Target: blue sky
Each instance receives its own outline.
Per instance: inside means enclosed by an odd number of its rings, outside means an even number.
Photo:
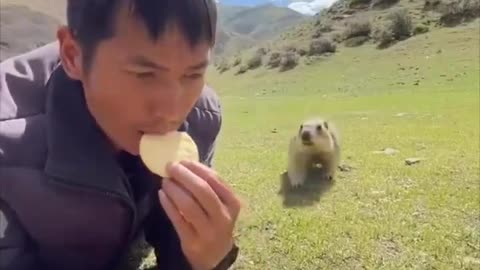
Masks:
[[[281,6],[289,7],[290,8],[306,15],[313,15],[325,8],[331,7],[329,6],[338,0],[309,0],[301,1],[279,0],[216,0],[224,4],[230,5],[249,6],[254,6],[262,4],[271,3]]]

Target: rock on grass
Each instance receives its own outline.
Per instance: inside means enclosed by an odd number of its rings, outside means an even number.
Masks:
[[[409,166],[420,163],[423,160],[419,158],[408,158],[405,160],[405,164],[408,166]]]

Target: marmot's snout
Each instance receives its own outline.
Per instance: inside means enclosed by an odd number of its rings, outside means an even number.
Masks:
[[[311,135],[309,131],[303,131],[301,135],[301,138],[304,145],[311,145],[313,144]]]

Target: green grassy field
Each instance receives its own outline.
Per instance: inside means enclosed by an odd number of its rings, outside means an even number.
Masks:
[[[210,82],[221,95],[224,109],[224,123],[218,146],[215,166],[242,197],[245,204],[237,229],[241,255],[235,269],[480,269],[479,112],[479,25],[477,21],[466,26],[444,29],[412,38],[385,50],[377,50],[370,46],[351,49],[341,48],[336,55],[285,73],[268,70],[260,70],[236,77],[231,70],[221,75],[211,71]],[[318,115],[332,119],[342,134],[342,162],[353,168],[347,172],[341,172],[332,186],[312,182],[299,191],[280,191],[286,166],[288,140],[297,130],[302,119]],[[388,147],[399,149],[399,154],[389,155],[371,153]],[[418,165],[406,166],[404,160],[410,157],[424,158]]]

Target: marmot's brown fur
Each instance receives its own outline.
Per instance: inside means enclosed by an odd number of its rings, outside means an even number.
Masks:
[[[323,169],[325,179],[332,180],[335,176],[336,171],[340,158],[340,150],[339,135],[333,124],[321,118],[313,118],[307,120],[302,123],[296,135],[290,139],[288,158],[288,169],[287,173],[291,186],[297,187],[303,184],[309,170],[314,166],[320,165]]]

